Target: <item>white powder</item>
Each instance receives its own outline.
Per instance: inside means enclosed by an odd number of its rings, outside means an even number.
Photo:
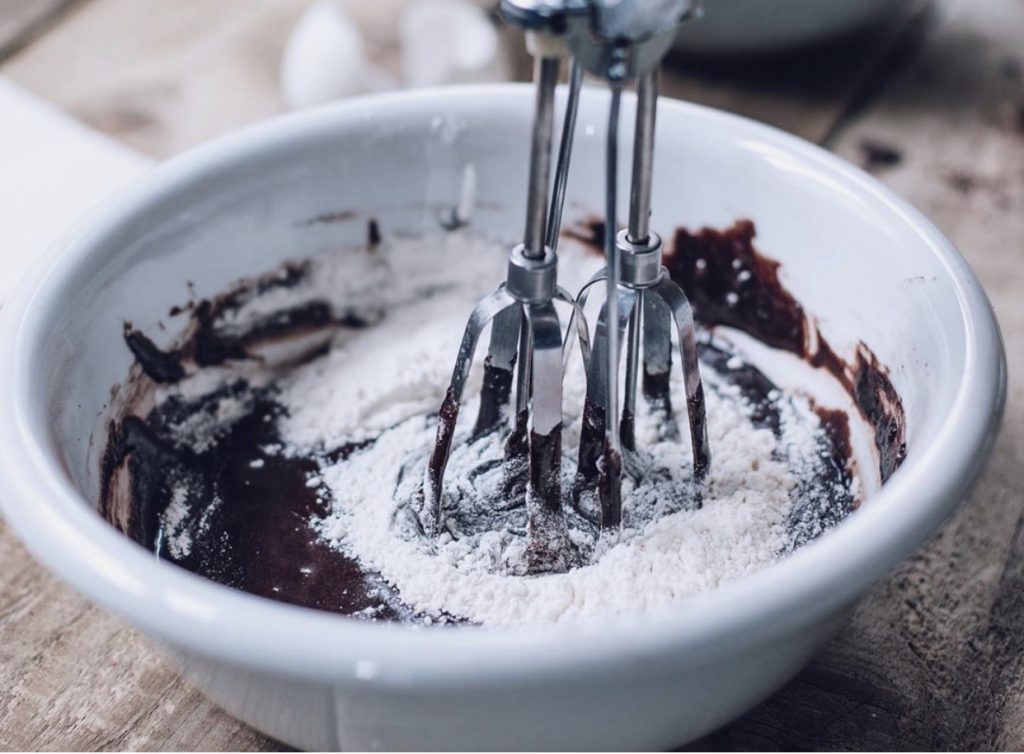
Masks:
[[[310,274],[299,286],[274,289],[250,300],[229,316],[232,324],[307,300],[327,300],[351,310],[381,314],[372,328],[339,331],[328,354],[279,376],[277,399],[288,412],[278,420],[284,447],[263,449],[269,454],[314,455],[355,442],[377,438],[371,445],[339,461],[326,461],[308,485],[330,491],[330,512],[312,523],[324,540],[382,576],[404,603],[431,622],[452,616],[490,626],[575,620],[608,614],[646,612],[742,577],[767,566],[823,525],[817,508],[828,505],[827,494],[794,524],[794,491],[820,464],[820,422],[807,402],[775,393],[772,397],[780,418],[779,436],[755,423],[738,387],[710,368],[704,370],[713,469],[699,509],[695,503],[684,414],[681,442],[656,441],[657,424],[641,404],[637,419],[638,456],[627,460],[627,470],[642,471],[645,482],[635,489],[628,474],[624,481],[623,530],[598,536],[577,513],[569,535],[588,563],[564,573],[526,576],[522,513],[490,513],[502,475],[503,436],[496,434],[468,443],[478,401],[470,397],[462,408],[455,445],[445,478],[445,492],[461,507],[447,519],[448,531],[435,540],[420,535],[412,506],[435,437],[437,412],[447,387],[462,332],[473,304],[503,277],[505,248],[461,231],[426,240],[392,239],[376,250],[314,259]],[[564,386],[563,489],[571,487],[585,386],[578,351],[571,359]],[[561,250],[560,283],[574,291],[597,268],[601,260],[569,243]],[[235,397],[218,406],[211,426],[181,427],[200,444],[214,441],[244,408]],[[163,519],[168,546],[188,554],[188,542],[176,496]],[[165,389],[158,399],[211,389],[211,380],[200,373],[176,388]],[[253,380],[252,364],[219,371],[217,385],[242,372]],[[673,375],[673,406],[686,406],[679,373]],[[735,355],[724,363],[724,373],[745,368],[743,359]],[[479,390],[478,364],[465,391],[468,398]],[[480,361],[488,345],[485,331],[476,355]],[[488,526],[480,526],[482,512],[489,514]],[[494,468],[479,472],[489,460]]]
[[[157,551],[164,549],[175,559],[187,558],[191,553],[195,538],[209,531],[210,517],[221,503],[218,497],[208,501],[193,501],[191,497],[187,480],[170,480],[171,498],[166,508],[160,516],[160,528],[158,532]],[[203,511],[197,519],[192,513],[193,505],[197,505]]]
[[[722,400],[709,394],[710,440],[716,453],[711,479],[711,493],[700,510],[679,510],[599,543],[597,562],[565,573],[527,577],[510,574],[525,538],[501,530],[455,538],[445,533],[436,544],[401,532],[392,524],[396,499],[408,498],[420,478],[414,473],[396,485],[397,472],[412,458],[419,458],[413,469],[424,462],[423,451],[433,440],[433,424],[417,417],[384,434],[372,448],[328,469],[323,477],[335,497],[333,513],[321,525],[323,535],[381,574],[411,607],[432,614],[447,613],[492,626],[573,619],[609,613],[642,612],[748,574],[773,562],[786,547],[785,520],[791,506],[789,491],[794,482],[785,464],[773,457],[777,444],[770,430],[753,428],[736,403]],[[677,480],[689,479],[687,445],[661,443],[654,455],[678,468]],[[449,487],[468,486],[468,472],[478,464],[464,453],[454,453],[445,484]],[[501,443],[490,441],[480,451],[479,459],[501,458]],[[624,493],[627,523],[635,500],[627,484]],[[464,412],[472,417],[472,405]]]
[[[433,616],[452,615],[491,626],[574,619],[610,613],[646,611],[748,574],[775,561],[788,545],[786,522],[792,506],[793,466],[818,453],[816,416],[784,400],[782,443],[767,429],[754,428],[738,390],[707,369],[709,429],[714,458],[709,489],[700,509],[671,510],[691,482],[689,443],[655,442],[655,424],[643,409],[638,416],[638,445],[647,449],[640,461],[665,472],[667,480],[634,491],[627,478],[624,489],[626,530],[593,542],[578,542],[591,551],[591,564],[561,574],[522,576],[525,541],[514,522],[483,532],[448,531],[435,542],[421,537],[395,507],[416,494],[437,424],[425,415],[437,410],[447,386],[461,333],[472,306],[496,275],[468,269],[465,262],[444,268],[460,282],[438,299],[411,302],[392,310],[379,326],[349,335],[326,357],[285,381],[281,398],[291,414],[281,422],[284,439],[298,452],[383,433],[371,447],[323,470],[323,480],[333,495],[332,513],[317,525],[323,537],[384,577],[413,609]],[[460,436],[446,472],[445,490],[471,490],[484,499],[501,481],[501,469],[478,475],[481,464],[502,459],[504,437],[494,434],[467,447],[463,442],[476,414],[477,400],[469,399],[460,414]],[[566,472],[562,489],[570,487],[585,387],[580,358],[571,360],[564,386]],[[559,276],[571,286],[588,277],[600,262],[579,248],[563,249]],[[478,246],[467,254],[466,239],[455,235],[464,257],[489,257]],[[674,380],[673,404],[686,406],[680,379]],[[734,356],[727,367],[739,369],[743,362]],[[479,386],[471,381],[466,394],[474,397]],[[400,242],[394,254],[412,256]],[[486,333],[479,347],[478,358],[486,349]],[[576,540],[588,536],[573,529]]]
[[[167,550],[176,558],[186,557],[190,554],[192,545],[192,536],[187,526],[190,510],[187,504],[188,500],[187,488],[183,486],[175,486],[172,491],[171,499],[167,507],[161,516],[161,522],[160,535]]]

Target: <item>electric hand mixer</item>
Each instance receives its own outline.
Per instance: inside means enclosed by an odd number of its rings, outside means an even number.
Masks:
[[[440,412],[436,443],[425,475],[423,520],[428,531],[438,535],[445,526],[444,474],[453,443],[455,425],[477,343],[487,324],[491,325],[479,410],[472,437],[508,429],[507,411],[515,381],[515,410],[505,449],[505,473],[512,486],[525,484],[529,568],[533,572],[559,571],[568,567],[563,505],[576,505],[584,494],[598,495],[597,526],[611,530],[621,525],[623,454],[635,451],[634,421],[639,383],[653,410],[662,412],[665,435],[678,434],[669,397],[673,326],[678,332],[696,483],[705,480],[710,463],[703,394],[692,311],[686,297],[662,266],[662,240],[649,228],[658,65],[672,43],[677,25],[694,13],[698,0],[501,0],[503,18],[526,29],[529,48],[535,57],[536,100],[532,131],[524,240],[510,251],[505,283],[475,306],[464,334],[447,394]],[[583,71],[606,82],[611,92],[606,148],[605,265],[575,297],[557,285],[557,247]],[[587,389],[575,480],[570,501],[564,501],[561,479],[562,379],[571,344],[578,338],[585,365]],[[628,227],[616,232],[617,157],[620,101],[623,86],[636,81],[637,101]],[[550,205],[549,196],[554,100],[562,59],[572,58],[570,83]],[[600,309],[591,349],[583,307],[594,285],[605,282],[606,300]],[[624,401],[619,396],[621,342],[626,341]],[[555,301],[570,307],[565,338]]]

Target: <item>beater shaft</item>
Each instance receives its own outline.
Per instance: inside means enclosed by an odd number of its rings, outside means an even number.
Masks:
[[[428,508],[422,515],[435,535],[445,526],[443,479],[454,438],[454,431],[471,363],[483,330],[490,323],[491,333],[484,369],[480,408],[472,435],[475,439],[508,425],[507,414],[514,374],[516,383],[515,419],[506,442],[504,464],[507,493],[512,496],[525,495],[528,544],[527,560],[531,571],[565,570],[568,554],[561,505],[561,479],[562,377],[569,342],[578,338],[584,358],[590,356],[586,323],[572,295],[557,285],[557,243],[583,70],[573,68],[559,152],[553,200],[548,204],[553,128],[554,95],[559,73],[560,57],[540,54],[535,68],[536,92],[532,129],[524,242],[511,251],[505,283],[476,307],[464,332],[450,386],[440,413],[436,441],[424,480],[424,497]],[[573,307],[564,348],[555,300]]]
[[[561,60],[553,57],[538,57],[535,62],[536,99],[531,141],[527,201],[526,224],[524,237],[525,253],[528,258],[534,259],[543,258],[546,239],[545,226],[548,210],[548,191],[550,172],[553,130],[554,95],[558,80]]]
[[[626,231],[615,232],[615,204],[619,81],[610,76],[611,98],[606,154],[607,168],[605,240],[607,266],[591,279],[577,297],[582,308],[593,285],[603,279],[607,288],[606,300],[600,311],[587,376],[587,397],[574,492],[577,502],[585,491],[596,490],[600,501],[600,526],[613,529],[621,524],[621,450],[636,451],[635,424],[637,388],[642,352],[644,393],[660,420],[659,433],[664,440],[678,438],[669,393],[673,325],[677,330],[682,360],[692,452],[694,480],[702,483],[710,467],[710,451],[707,437],[705,403],[699,368],[695,328],[689,301],[661,265],[662,241],[649,225],[657,96],[657,72],[652,69],[638,79],[629,220]],[[620,360],[619,343],[624,336],[626,344],[624,400],[620,407],[617,390]]]
[[[637,86],[636,125],[634,135],[634,153],[632,171],[628,239],[635,243],[644,243],[648,239],[650,228],[651,195],[653,180],[654,139],[658,90],[658,73],[656,68],[639,78]]]
[[[619,344],[622,333],[622,319],[615,316],[619,311],[619,283],[621,271],[614,220],[617,216],[617,174],[619,114],[621,99],[621,82],[618,75],[611,82],[611,100],[606,141],[606,184],[605,188],[606,216],[605,229],[606,281],[605,325],[602,329],[600,318],[595,345],[600,346],[602,333],[606,341],[606,350],[602,358],[597,347],[592,354],[592,359],[597,368],[592,373],[596,379],[599,370],[604,369],[605,405],[605,443],[602,468],[602,525],[608,527],[618,526],[621,521],[621,473],[622,467],[619,426],[619,405],[618,382]],[[630,309],[633,302],[623,301]]]
[[[557,250],[566,190],[567,185],[578,112],[579,97],[583,81],[583,66],[576,60],[571,63],[568,94],[557,160],[553,193],[548,219],[546,243],[551,248]]]

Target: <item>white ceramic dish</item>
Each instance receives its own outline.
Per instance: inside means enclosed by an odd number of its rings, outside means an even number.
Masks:
[[[703,17],[681,27],[675,46],[681,53],[712,56],[765,54],[805,46],[884,24],[899,17],[913,0],[705,0]]]
[[[814,146],[751,121],[676,102],[665,102],[660,110],[653,227],[667,230],[679,224],[724,226],[744,215],[758,222],[760,249],[783,262],[783,280],[821,321],[824,333],[840,348],[862,338],[889,367],[906,409],[908,456],[886,487],[840,526],[776,566],[652,618],[573,627],[504,631],[371,625],[257,598],[214,584],[162,562],[116,532],[94,512],[110,389],[124,380],[132,359],[118,334],[125,319],[148,332],[188,295],[188,280],[202,297],[242,277],[315,252],[329,243],[363,238],[365,222],[301,225],[310,216],[343,210],[372,213],[390,231],[435,227],[436,205],[456,202],[463,165],[475,163],[480,197],[477,223],[510,238],[520,231],[532,92],[526,87],[488,86],[429,91],[362,100],[271,121],[172,160],[101,209],[58,244],[2,312],[0,389],[2,511],[36,556],[70,585],[166,645],[191,681],[235,715],[289,744],[309,748],[665,748],[681,744],[720,725],[769,694],[807,662],[867,586],[922,542],[954,510],[980,469],[1001,415],[1005,377],[999,333],[986,297],[962,257],[930,223],[870,177]],[[602,91],[584,92],[570,203],[599,208],[606,100]]]

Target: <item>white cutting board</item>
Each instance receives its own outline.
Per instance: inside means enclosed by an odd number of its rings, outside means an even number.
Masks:
[[[0,304],[7,299],[23,274],[48,246],[81,216],[111,193],[148,169],[151,161],[87,127],[8,81],[0,77]]]

